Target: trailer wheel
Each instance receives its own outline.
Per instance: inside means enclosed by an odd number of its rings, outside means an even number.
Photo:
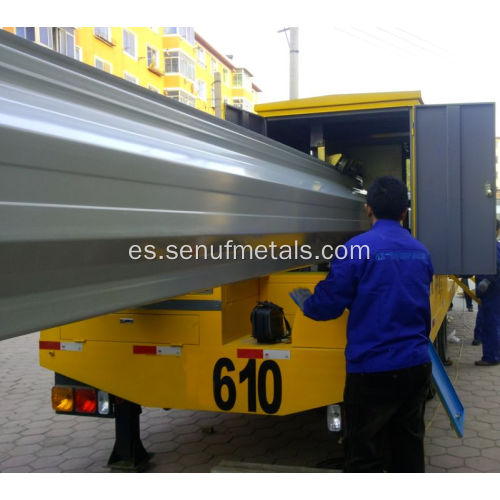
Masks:
[[[442,323],[435,340],[434,345],[441,360],[444,365],[448,366],[452,365],[452,361],[448,358],[447,353],[448,349],[447,330],[447,320],[446,316]]]

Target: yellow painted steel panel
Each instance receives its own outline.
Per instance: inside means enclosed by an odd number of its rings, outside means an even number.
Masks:
[[[191,344],[198,344],[200,335],[200,324],[199,315],[191,312],[167,311],[161,311],[161,313],[153,314],[131,313],[125,312],[110,314],[87,320],[66,325],[61,328],[61,338],[65,340],[74,340],[87,341],[94,340],[118,342],[160,343],[180,345]]]
[[[358,110],[416,106],[414,105],[423,104],[420,91],[410,91],[406,92],[398,92],[376,93],[356,94],[334,95],[300,99],[255,105],[255,112],[264,117],[297,115],[306,114],[326,113],[342,111],[351,111]]]

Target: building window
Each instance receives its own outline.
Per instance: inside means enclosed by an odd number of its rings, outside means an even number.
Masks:
[[[35,41],[35,28],[33,27],[16,27],[15,30],[16,35],[17,35],[30,41]]]
[[[193,60],[187,56],[184,52],[177,50],[170,50],[165,52],[165,72],[168,74],[179,73],[186,78],[194,82],[195,78],[195,64]]]
[[[163,27],[163,35],[177,35],[182,37],[192,45],[194,44],[194,27]]]
[[[30,40],[50,48],[64,55],[75,58],[75,45],[74,28],[68,27],[58,28],[60,27],[24,27],[20,28],[16,28],[16,34]]]
[[[74,28],[54,28],[54,38],[56,46],[54,47],[58,52],[70,57],[75,58],[75,43]],[[42,34],[40,31],[40,37],[42,40]]]
[[[48,27],[16,27],[16,35],[17,35],[28,40],[42,44],[50,48],[54,48],[52,32],[52,28]]]
[[[134,58],[137,58],[136,41],[136,35],[128,30],[124,29],[123,32],[123,48],[124,52]]]
[[[138,84],[138,78],[135,76],[127,72],[124,72],[124,79],[128,81],[133,83]]]
[[[206,101],[207,96],[206,95],[206,82],[202,80],[197,80],[196,89],[198,94],[198,98],[204,101]]]
[[[195,107],[196,100],[193,96],[181,89],[165,89],[165,95],[170,98],[188,105]]]
[[[223,83],[226,85],[228,85],[229,79],[228,81],[229,71],[226,69],[228,68],[223,68]]]
[[[204,68],[206,67],[205,56],[205,51],[202,47],[198,46],[196,50],[197,52],[197,58],[198,64]]]
[[[242,87],[243,76],[241,72],[237,72],[233,74],[233,87]]]
[[[110,42],[111,40],[111,31],[109,27],[95,27],[94,30],[94,35],[99,38],[106,41]]]
[[[95,59],[95,67],[108,73],[112,73],[112,65],[108,62],[96,56],[95,55],[94,61]]]
[[[148,44],[147,49],[147,62],[148,68],[158,68],[159,62],[158,55],[158,51],[150,46]]]
[[[233,75],[233,87],[240,88],[245,88],[249,90],[251,89],[252,81],[251,75],[244,69],[236,69]]]
[[[250,103],[247,99],[243,98],[233,98],[233,104],[234,106],[248,111],[252,111],[252,107]]]
[[[211,65],[211,72],[213,73],[217,72],[217,62],[212,56],[210,61]]]
[[[83,61],[83,55],[82,48],[78,46],[75,46],[75,59],[80,60],[78,61]]]
[[[157,93],[160,93],[160,90],[156,87],[150,84],[149,85],[148,83],[147,88],[150,90]]]
[[[57,47],[54,47],[54,39],[53,35],[52,28],[48,27],[39,27],[38,30],[38,39],[39,43],[46,46],[50,48],[56,48],[57,51]],[[71,57],[74,57],[74,54],[72,54]],[[57,28],[54,29],[57,31]]]

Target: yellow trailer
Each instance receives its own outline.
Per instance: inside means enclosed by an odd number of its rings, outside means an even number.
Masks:
[[[111,402],[102,406],[112,416],[113,398],[106,400],[105,393],[142,406],[262,414],[282,415],[342,403],[345,372],[344,350],[347,312],[340,319],[324,322],[315,322],[305,317],[289,297],[289,292],[298,287],[312,288],[327,274],[321,265],[267,275],[196,292],[135,309],[130,309],[43,331],[40,340],[40,362],[42,366],[59,374],[53,400],[55,410],[83,413],[76,405],[67,403],[80,385],[99,389],[102,399]],[[419,91],[389,93],[331,96],[259,105],[256,110],[262,120],[251,119],[269,137],[335,164],[342,157],[355,162],[366,186],[377,176],[389,174],[400,178],[407,184],[412,200],[411,215],[405,225],[418,237],[425,226],[419,223],[417,205],[420,200],[417,189],[428,189],[418,183],[415,111],[423,105]],[[275,344],[259,344],[251,335],[250,313],[257,302],[268,300],[281,306],[292,326],[291,338]],[[445,357],[446,315],[455,291],[455,285],[445,274],[435,275],[431,288],[432,340],[438,339],[441,355]],[[238,120],[246,119],[234,108],[231,112]],[[99,409],[94,405],[92,414],[99,414]]]

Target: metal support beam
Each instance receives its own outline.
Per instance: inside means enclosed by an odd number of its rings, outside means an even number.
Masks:
[[[256,133],[239,127],[5,32],[0,32],[0,303],[0,339],[91,317],[125,308],[142,305],[203,288],[208,288],[318,261],[313,256],[308,260],[255,260],[214,259],[208,260],[162,259],[168,245],[219,245],[231,240],[236,244],[260,245],[279,240],[280,244],[309,244],[314,252],[323,244],[339,243],[368,227],[362,213],[363,198],[352,193],[351,181],[316,159]],[[132,245],[154,245],[158,252],[155,260],[130,258]]]
[[[143,446],[140,436],[140,414],[142,411],[140,405],[124,400],[116,398],[115,407],[115,442],[114,447],[108,462],[108,466],[113,469],[123,471],[143,471],[147,466],[151,455],[147,453]]]

